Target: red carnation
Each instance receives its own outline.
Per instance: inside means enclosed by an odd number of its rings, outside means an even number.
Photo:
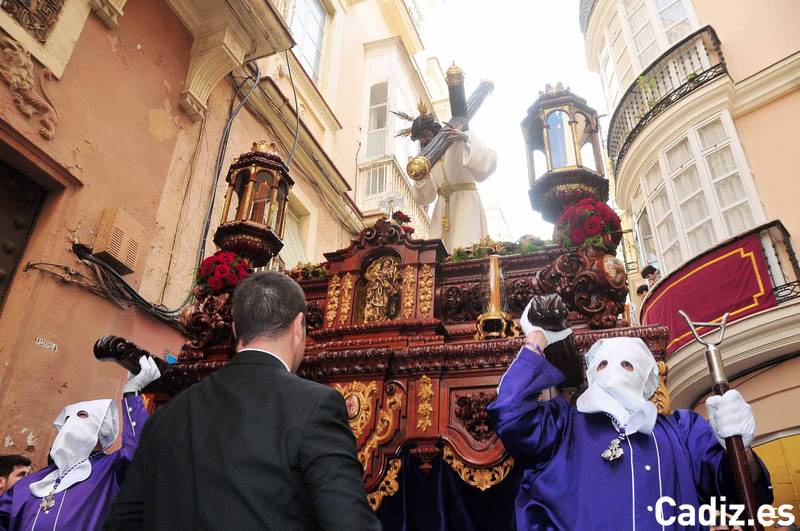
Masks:
[[[239,279],[243,279],[247,277],[249,274],[248,268],[240,261],[238,265],[237,263],[236,269],[236,272],[239,278]]]
[[[410,222],[411,220],[410,216],[409,216],[401,211],[398,210],[392,214],[392,218],[396,221],[403,223]]]
[[[573,245],[581,245],[586,238],[586,234],[581,229],[576,227],[571,230],[570,235],[570,240]]]
[[[586,219],[583,223],[582,227],[585,232],[588,236],[594,236],[600,233],[602,229],[603,225],[602,220],[600,216],[594,215]]]
[[[403,225],[402,228],[405,233],[411,235],[409,234],[413,234],[415,231],[416,230],[412,227],[407,225]]]
[[[228,286],[234,287],[238,281],[238,278],[236,273],[231,269],[229,269],[227,274],[223,277],[225,281],[230,285]]]
[[[231,274],[231,267],[226,264],[221,264],[215,268],[214,275],[219,278],[224,278]]]
[[[595,204],[595,202],[594,198],[590,197],[585,197],[581,199],[575,204],[580,205],[587,205],[591,206]]]
[[[208,285],[211,290],[215,292],[220,291],[223,287],[223,279],[213,276],[208,279]]]
[[[212,273],[213,269],[213,265],[209,259],[205,259],[201,264],[199,271],[199,276],[205,277]]]
[[[227,264],[232,264],[234,261],[236,257],[234,253],[226,252],[222,252],[224,253],[218,253],[218,258],[220,262],[220,263]]]

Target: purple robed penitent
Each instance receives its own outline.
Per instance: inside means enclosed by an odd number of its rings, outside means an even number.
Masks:
[[[727,496],[727,502],[735,502],[735,485],[730,475],[727,456],[707,421],[692,411],[680,410],[670,415],[659,415],[652,434],[635,433],[620,443],[625,455],[611,463],[600,456],[617,434],[609,417],[602,413],[584,414],[560,397],[545,401],[539,400],[540,392],[562,383],[564,375],[542,357],[524,347],[501,381],[497,399],[489,408],[497,433],[517,464],[526,470],[516,499],[516,520],[518,530],[642,530],[685,529],[678,525],[662,527],[654,517],[658,499],[663,496],[674,498],[676,506],[687,504],[697,507],[713,496]],[[665,505],[664,516],[677,515],[678,509]],[[767,490],[768,478],[764,469],[765,484],[758,486],[763,493]]]
[[[90,458],[92,468],[90,477],[72,486],[54,496],[55,505],[46,513],[39,508],[42,500],[31,493],[30,484],[40,480],[56,468],[52,465],[40,470],[21,480],[0,498],[0,530],[19,531],[51,530],[89,531],[101,528],[124,478],[125,472],[134,455],[142,428],[148,417],[143,401],[138,395],[122,399],[122,416],[123,420],[122,447],[116,452],[109,454],[102,453]]]

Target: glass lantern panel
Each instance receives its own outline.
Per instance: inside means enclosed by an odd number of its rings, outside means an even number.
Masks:
[[[594,148],[593,144],[590,142],[586,142],[588,143],[583,144],[580,150],[581,164],[584,167],[595,171],[599,171],[598,170],[596,163]]]
[[[532,159],[533,157],[534,175],[536,179],[540,178],[547,170],[547,163],[545,155],[543,151],[535,150],[534,149]]]
[[[273,177],[271,173],[262,171],[257,174],[254,185],[253,202],[249,219],[257,223],[264,224],[268,224],[266,217],[272,193],[272,187]]]
[[[569,115],[563,111],[558,110],[549,114],[547,118],[549,149],[552,169],[576,165],[575,148],[571,128]]]
[[[234,182],[234,187],[229,209],[228,218],[226,221],[231,221],[237,219],[245,219],[247,214],[246,212],[239,212],[240,208],[244,208],[244,197],[249,179],[249,170],[243,170],[236,175]]]

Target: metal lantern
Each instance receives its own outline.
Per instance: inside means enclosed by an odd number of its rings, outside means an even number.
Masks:
[[[289,192],[294,183],[290,177],[288,168],[277,154],[275,145],[262,141],[253,144],[251,151],[240,155],[230,167],[226,180],[228,185],[221,218],[221,223],[215,234],[214,241],[221,249],[239,254],[249,259],[256,268],[268,263],[271,258],[277,255],[283,246],[282,240]]]
[[[522,124],[523,135],[526,142],[531,204],[533,209],[541,212],[546,221],[554,222],[565,205],[588,195],[604,202],[608,199],[608,183],[604,175],[596,110],[587,105],[586,101],[558,83],[555,87],[549,84],[530,108]]]

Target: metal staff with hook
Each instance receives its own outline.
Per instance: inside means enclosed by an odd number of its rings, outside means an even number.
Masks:
[[[710,375],[712,380],[712,390],[714,394],[721,396],[730,389],[729,382],[725,373],[721,355],[718,347],[724,338],[725,328],[729,314],[725,313],[720,322],[716,323],[700,322],[692,322],[684,311],[679,310],[679,314],[684,318],[696,340],[705,347],[705,353]],[[758,505],[755,494],[746,453],[741,436],[737,435],[725,438],[726,448],[739,499],[746,507],[747,519],[754,524],[748,526],[758,531],[764,531],[757,518]],[[717,329],[719,333],[715,341],[701,339],[697,329],[702,327]]]

